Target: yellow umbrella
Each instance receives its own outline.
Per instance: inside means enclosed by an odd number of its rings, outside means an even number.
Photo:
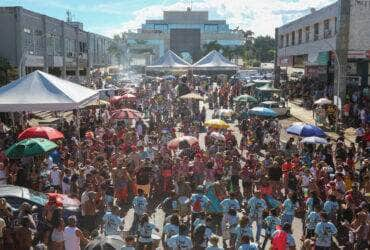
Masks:
[[[185,95],[184,95],[180,97],[180,99],[184,99],[184,100],[188,99],[197,100],[202,100],[203,102],[204,98],[200,95],[195,93],[190,93]]]
[[[205,126],[208,127],[214,128],[217,129],[224,129],[229,127],[231,126],[224,121],[220,119],[212,119],[210,120],[205,121]]]

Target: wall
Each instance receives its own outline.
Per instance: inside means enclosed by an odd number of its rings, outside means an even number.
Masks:
[[[1,36],[0,43],[0,57],[2,57],[7,58],[9,62],[13,65],[17,65],[18,61],[17,55],[16,38],[16,24],[17,16],[15,10],[15,9],[0,8],[0,32]]]
[[[370,0],[351,0],[350,22],[349,43],[349,50],[370,50]]]

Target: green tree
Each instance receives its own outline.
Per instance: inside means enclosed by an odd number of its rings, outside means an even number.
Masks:
[[[203,55],[205,55],[212,51],[212,50],[221,51],[222,48],[223,50],[223,46],[220,44],[215,40],[216,41],[212,41],[204,45],[203,46]]]
[[[114,35],[113,40],[113,41],[108,48],[108,52],[112,55],[115,56],[119,64],[121,64],[123,61],[123,57],[125,54],[125,49],[127,45],[127,41],[125,36],[123,34],[121,35]]]
[[[274,60],[275,50],[275,39],[269,36],[259,36],[254,39],[254,41],[253,45],[255,53],[255,57],[258,61],[265,62],[269,62],[273,60]]]

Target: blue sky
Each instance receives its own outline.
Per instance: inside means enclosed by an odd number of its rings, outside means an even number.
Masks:
[[[73,13],[73,20],[83,22],[86,30],[110,36],[117,33],[138,28],[147,19],[152,19],[161,18],[163,10],[185,10],[192,1],[192,10],[209,10],[211,19],[226,19],[232,28],[239,27],[245,29],[251,29],[258,35],[274,35],[274,29],[278,26],[307,14],[310,8],[320,8],[336,1],[334,0],[192,0],[194,1],[186,0],[0,0],[0,6],[21,6],[28,9],[60,19],[66,20],[66,10],[68,9]]]

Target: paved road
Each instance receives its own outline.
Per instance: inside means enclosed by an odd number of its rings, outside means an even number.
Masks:
[[[297,247],[297,249],[302,245],[300,239],[302,235],[302,224],[300,219],[295,218],[292,226],[293,232]],[[162,234],[163,223],[164,219],[164,214],[162,210],[156,209],[154,213],[152,214],[151,218],[151,222],[155,224],[160,230],[159,236]],[[298,121],[296,118],[290,117],[291,118],[280,119],[280,122],[282,129],[280,141],[286,142],[290,136],[285,133],[285,129],[291,124]],[[125,219],[125,231],[128,231],[132,223],[133,217],[133,211],[131,208]],[[236,124],[233,124],[232,128],[233,128],[238,141],[240,141],[241,137],[240,133],[238,131],[235,127]],[[204,147],[204,138],[205,134],[200,134],[200,145]],[[211,111],[207,111],[207,118],[211,118]],[[265,249],[269,249],[270,243],[269,242]],[[255,229],[257,227],[253,225],[254,230],[254,234],[256,233]],[[222,245],[222,241],[220,239],[220,246]],[[263,242],[263,236],[260,241]]]

